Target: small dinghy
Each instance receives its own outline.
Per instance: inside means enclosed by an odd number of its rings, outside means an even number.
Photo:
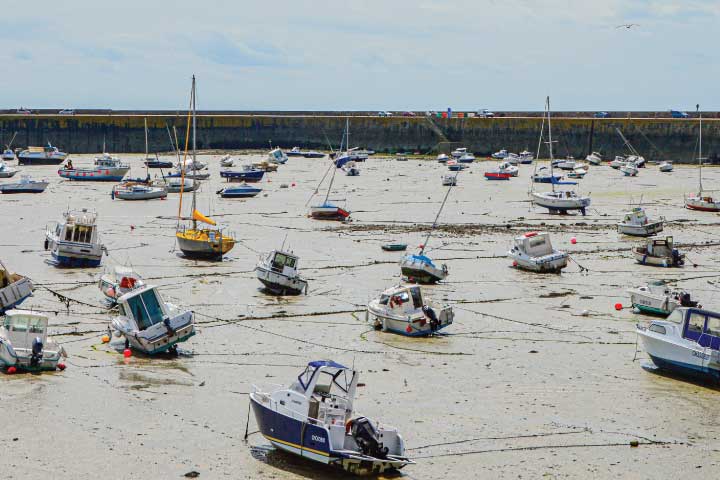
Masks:
[[[328,201],[326,201],[322,204],[310,207],[310,217],[321,220],[332,220],[343,221],[350,217],[350,212]]]
[[[508,257],[512,259],[514,267],[530,271],[544,273],[558,273],[567,266],[568,260],[568,253],[554,249],[551,242],[549,233],[545,232],[530,232],[515,238],[514,244],[508,253]]]
[[[624,156],[616,156],[614,160],[610,162],[609,166],[614,169],[618,169],[627,163],[627,162]]]
[[[228,168],[233,166],[234,162],[233,158],[229,155],[225,155],[220,159],[220,163],[221,167],[225,167]]]
[[[587,170],[581,166],[575,168],[570,172],[567,174],[568,178],[582,179],[587,174]]]
[[[355,161],[349,161],[343,165],[342,169],[346,175],[347,176],[356,176],[360,175],[360,171]]]
[[[562,175],[555,175],[551,173],[551,169],[547,167],[540,167],[537,172],[533,174],[532,178],[534,183],[549,183],[558,182],[562,179]]]
[[[468,168],[469,167],[465,164],[459,163],[455,160],[450,160],[446,163],[448,170],[453,171],[461,171]]]
[[[126,348],[132,348],[146,354],[151,355],[167,351],[177,353],[177,344],[186,341],[195,334],[193,314],[190,310],[183,310],[172,304],[164,301],[156,287],[148,284],[134,289],[117,299],[119,315],[113,318],[111,324],[117,337],[124,336]]]
[[[381,247],[382,250],[387,251],[406,251],[407,247],[407,244],[401,243],[394,243],[392,244],[383,244]]]
[[[123,200],[127,200],[131,201],[142,200],[163,199],[167,197],[167,188],[163,186],[154,186],[141,183],[127,182],[114,186],[111,192],[111,197]]]
[[[591,154],[587,155],[585,159],[591,164],[596,166],[602,164],[602,156],[600,153],[596,152],[592,152]]]
[[[15,153],[12,149],[8,147],[3,152],[1,157],[0,158],[4,161],[12,161],[17,160]]]
[[[633,248],[633,255],[637,262],[644,265],[663,267],[680,267],[684,265],[685,255],[680,253],[678,249],[674,248],[673,237],[667,237],[664,239],[648,239],[646,243],[637,246]]]
[[[302,156],[305,158],[324,158],[325,154],[321,152],[315,151],[306,151],[308,152],[304,152]]]
[[[520,156],[517,154],[513,153],[509,153],[505,160],[506,160],[506,162],[512,165],[518,165],[520,162]]]
[[[291,252],[280,250],[275,250],[262,257],[255,269],[258,280],[264,285],[267,290],[278,295],[297,295],[304,292],[307,294],[308,283],[298,274],[298,264],[299,258]]]
[[[35,193],[43,193],[49,184],[46,180],[41,180],[37,181],[32,179],[29,175],[22,175],[20,181],[15,183],[8,183],[0,184],[0,193],[5,194]]]
[[[442,153],[437,156],[437,162],[442,163],[446,163],[449,159],[448,155],[443,153]]]
[[[179,178],[165,178],[161,181],[153,182],[152,186],[162,187],[164,186],[168,193],[180,193],[181,191],[186,192],[191,192],[196,190],[200,187],[201,181],[188,178],[183,179]]]
[[[527,150],[523,150],[519,155],[519,163],[522,164],[530,164],[532,163],[534,159],[534,155],[529,151]]]
[[[0,264],[0,314],[15,307],[20,304],[26,299],[31,296],[34,288],[32,282],[26,277],[9,271],[1,261]]]
[[[451,152],[451,156],[453,159],[457,159],[468,153],[466,147],[461,147],[457,148]]]
[[[508,173],[513,177],[517,177],[519,173],[519,168],[511,163],[507,161],[506,162],[502,162],[498,167],[498,172]]]
[[[648,218],[645,211],[642,207],[634,207],[631,211],[626,213],[622,221],[617,224],[618,232],[622,234],[634,236],[651,236],[663,231],[664,225],[664,219],[662,218],[658,221],[651,222]]]
[[[456,160],[460,163],[472,163],[475,161],[475,157],[471,152],[470,154],[469,152],[464,154]]]
[[[144,162],[147,168],[152,169],[164,169],[162,168],[168,169],[172,168],[174,165],[173,161],[169,160],[161,160],[157,157],[153,158],[147,158]]]
[[[457,184],[457,175],[447,174],[446,175],[442,175],[441,179],[443,187],[444,186],[456,186]]]
[[[223,198],[249,198],[257,196],[258,194],[262,192],[262,188],[256,187],[246,184],[241,185],[232,187],[226,187],[216,192],[218,194]]]
[[[24,310],[10,310],[5,313],[0,330],[0,368],[7,370],[14,367],[15,370],[32,372],[45,371],[53,371],[59,368],[64,369],[64,365],[58,363],[67,356],[64,348],[47,335],[48,325],[48,317],[42,314]]]
[[[96,158],[92,167],[86,168],[75,168],[70,160],[57,172],[60,177],[70,180],[79,181],[121,181],[130,169],[130,165],[107,153],[103,153],[101,157]]]
[[[377,425],[368,418],[354,415],[354,405],[359,376],[358,372],[333,361],[310,361],[304,371],[297,376],[289,387],[275,386],[264,389],[254,386],[249,396],[251,405],[260,433],[276,448],[310,460],[335,467],[356,475],[375,475],[400,469],[414,462],[406,457],[404,440],[395,428]]]
[[[499,159],[502,160],[509,156],[508,150],[504,149],[499,150],[499,151],[492,154],[491,157],[495,159]]]
[[[238,171],[236,170],[223,170],[219,173],[222,178],[226,178],[228,182],[238,182],[257,183],[264,177],[265,171],[260,169],[256,169],[249,165],[243,165],[242,169]]]
[[[562,170],[574,170],[577,164],[575,160],[571,157],[564,159],[553,160],[551,165],[555,168],[558,168]]]
[[[692,301],[689,293],[682,290],[669,288],[663,281],[654,281],[626,291],[630,294],[630,299],[633,307],[643,313],[657,315],[666,316],[679,307],[698,307],[697,301]]]
[[[658,167],[660,172],[664,172],[665,173],[674,171],[673,170],[673,163],[669,161],[664,161],[660,163]]]
[[[4,162],[0,160],[0,178],[10,178],[17,174],[18,170],[7,166]]]
[[[98,287],[107,300],[112,304],[116,304],[118,299],[127,293],[137,288],[144,286],[145,284],[141,277],[131,267],[116,265],[111,269],[102,274],[98,283]]]
[[[434,264],[432,260],[421,253],[417,255],[407,255],[402,258],[400,262],[401,271],[402,275],[410,281],[427,284],[434,283],[445,279],[448,275],[448,266],[444,264],[439,267]]]
[[[100,265],[105,248],[101,242],[97,226],[97,214],[86,209],[76,211],[66,211],[61,221],[49,224],[46,230],[45,250],[49,250],[56,264],[63,267],[96,267]]]
[[[490,171],[484,172],[484,178],[487,180],[509,180],[512,176],[511,174],[503,171],[497,170]]]
[[[378,298],[371,301],[368,305],[365,319],[372,322],[374,327],[385,332],[390,332],[408,336],[427,336],[435,333],[453,323],[454,315],[452,307],[448,306],[438,307],[437,311],[424,301],[421,287],[416,285],[407,286],[399,285],[386,290]]]
[[[653,320],[648,327],[638,324],[636,331],[642,340],[645,350],[653,362],[659,369],[703,379],[711,380],[717,382],[720,378],[720,313],[698,308],[678,307],[665,320]]]
[[[639,171],[636,165],[632,163],[626,163],[619,168],[619,169],[625,176],[629,176],[633,177],[637,175]]]

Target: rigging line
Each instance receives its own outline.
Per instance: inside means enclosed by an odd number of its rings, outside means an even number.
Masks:
[[[185,169],[188,152],[191,121],[192,108],[194,104],[195,86],[194,76],[193,81],[189,109],[188,107],[186,134],[183,159],[182,163],[181,180],[178,213],[178,227],[180,221],[182,209],[183,198],[185,178]],[[194,168],[195,164],[193,164]]]

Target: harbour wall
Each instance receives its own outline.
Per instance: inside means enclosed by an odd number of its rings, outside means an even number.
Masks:
[[[502,148],[517,152],[526,149],[534,152],[537,148],[543,118],[536,116],[507,116],[490,118],[387,117],[360,115],[262,114],[229,114],[203,113],[197,117],[197,148],[205,150],[213,149],[222,150],[267,148],[270,143],[286,148],[295,146],[323,150],[338,147],[348,119],[350,127],[350,144],[383,152],[416,152],[427,153],[448,152],[458,146],[466,146],[478,156],[486,156]],[[48,142],[70,153],[96,153],[102,151],[104,143],[106,151],[120,153],[139,153],[145,150],[144,118],[148,123],[149,152],[170,151],[167,129],[176,128],[180,146],[184,145],[187,132],[187,115],[167,113],[114,113],[108,114],[57,115],[47,114],[20,115],[12,114],[0,115],[0,130],[3,145],[17,132],[12,148],[43,145]],[[681,163],[693,163],[697,157],[698,120],[665,118],[598,118],[560,115],[552,120],[553,149],[556,157],[573,156],[580,159],[592,151],[600,151],[606,159],[629,152],[617,131],[621,131],[638,152],[650,160],[668,159]],[[720,162],[720,118],[703,119],[703,157],[714,163]],[[546,158],[548,145],[544,143],[541,157]],[[547,139],[547,125],[545,125],[545,143]]]

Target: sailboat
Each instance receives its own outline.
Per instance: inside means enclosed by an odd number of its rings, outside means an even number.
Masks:
[[[224,234],[221,228],[210,228],[216,226],[216,222],[199,212],[196,208],[196,189],[192,193],[191,216],[188,220],[192,222],[190,226],[180,224],[182,208],[182,204],[184,189],[181,182],[180,203],[178,211],[178,226],[176,232],[176,238],[180,249],[186,256],[191,258],[214,259],[221,260],[223,255],[232,249],[236,242],[232,236]],[[188,116],[192,115],[192,155],[193,165],[196,161],[196,81],[194,75],[192,79],[191,102],[191,111]],[[184,167],[187,159],[187,140],[183,163]],[[186,169],[182,168],[182,181],[184,182]],[[190,123],[188,122],[186,139],[189,135]],[[198,222],[207,225],[199,227]]]
[[[552,188],[551,192],[536,192],[531,187],[531,202],[548,209],[550,213],[565,213],[572,210],[579,210],[584,216],[586,213],[586,209],[590,204],[591,200],[589,196],[582,196],[572,190],[556,190],[556,185],[577,185],[577,182],[565,182],[555,179],[553,172],[554,165],[553,146],[551,126],[550,101],[549,96],[546,99],[546,112],[548,124],[548,142],[550,161],[550,176]],[[541,130],[540,143],[542,142],[542,132]],[[538,147],[538,158],[539,156],[540,144]]]
[[[698,192],[686,196],[685,201],[685,207],[689,209],[712,212],[716,212],[720,211],[720,199],[715,198],[711,195],[703,194],[702,175],[702,164],[703,160],[702,155],[702,116],[699,112],[699,108],[698,106],[699,124],[699,134],[698,141],[699,145],[698,150],[698,165],[699,181]]]
[[[346,130],[344,134],[345,151],[342,153],[342,140],[341,143],[340,150],[337,157],[334,161],[337,168],[342,168],[345,164],[349,162],[357,159],[353,154],[349,147],[349,119],[346,119]]]
[[[12,137],[10,141],[6,146],[5,150],[3,151],[1,159],[4,161],[12,161],[17,159],[15,152],[11,148],[15,138],[16,138],[17,132],[15,132]]]
[[[341,167],[336,162],[345,157],[340,157],[331,164],[332,173],[325,198],[322,204],[311,206],[309,216],[316,219],[344,221],[351,215],[349,211],[330,202],[329,198],[337,168]],[[325,177],[324,176],[320,183],[321,184]],[[317,193],[317,188],[314,192]],[[327,171],[325,175],[327,177]]]

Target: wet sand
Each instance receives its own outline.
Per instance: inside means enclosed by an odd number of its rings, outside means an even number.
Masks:
[[[427,296],[455,305],[456,320],[443,336],[417,340],[375,331],[365,322],[364,305],[384,289],[398,283],[400,253],[382,252],[380,245],[391,241],[420,245],[445,193],[439,178],[448,170],[433,161],[398,161],[374,157],[360,164],[360,177],[336,176],[331,199],[346,199],[354,221],[345,225],[307,219],[306,203],[326,169],[326,161],[293,158],[261,183],[264,193],[249,200],[220,200],[219,156],[205,156],[213,176],[198,193],[198,208],[229,226],[240,242],[221,264],[182,259],[173,244],[179,195],[171,194],[166,201],[128,202],[110,199],[111,184],[62,181],[55,174],[56,167],[21,167],[36,178],[47,177],[52,183],[43,195],[2,196],[0,257],[11,270],[31,277],[38,287],[22,307],[50,312],[51,324],[69,354],[67,371],[40,375],[0,375],[0,400],[4,406],[0,450],[3,478],[176,478],[195,470],[204,478],[344,478],[340,474],[274,450],[257,432],[244,441],[249,392],[254,384],[288,384],[310,359],[327,358],[355,366],[361,373],[357,411],[400,429],[415,465],[402,470],[406,478],[677,478],[690,472],[710,478],[720,462],[719,390],[646,371],[649,361],[636,341],[634,324],[651,318],[612,308],[616,302],[630,304],[625,289],[652,279],[673,279],[709,309],[720,309],[718,247],[713,245],[720,232],[718,215],[682,209],[682,194],[696,189],[697,170],[680,166],[667,175],[650,166],[631,179],[606,166],[592,167],[580,190],[591,193],[593,205],[587,215],[551,216],[527,203],[532,166],[520,166],[520,177],[507,182],[485,182],[481,173],[494,164],[482,161],[461,174],[440,220],[443,225],[429,243],[429,256],[450,268],[448,281],[425,289]],[[129,263],[172,302],[196,311],[199,334],[183,344],[180,358],[121,358],[122,342],[100,343],[112,315],[103,308],[96,282],[103,269],[58,269],[47,263],[50,255],[43,250],[45,224],[59,219],[66,207],[97,209],[102,238],[110,253],[103,264]],[[636,240],[617,235],[615,225],[632,199],[641,198],[649,215],[667,218],[666,230],[691,260],[683,269],[656,269],[635,264],[628,249]],[[543,228],[552,232],[555,245],[568,250],[584,272],[573,262],[561,275],[540,275],[514,270],[504,256],[514,235]],[[300,256],[300,269],[311,285],[307,296],[277,298],[263,293],[253,271],[259,255],[285,242]],[[720,169],[704,169],[706,186],[718,185]],[[144,176],[139,157],[130,155],[134,176]],[[81,302],[61,303],[45,287]],[[92,156],[72,156],[76,166],[90,163]],[[243,155],[242,161],[260,160],[263,155]]]

